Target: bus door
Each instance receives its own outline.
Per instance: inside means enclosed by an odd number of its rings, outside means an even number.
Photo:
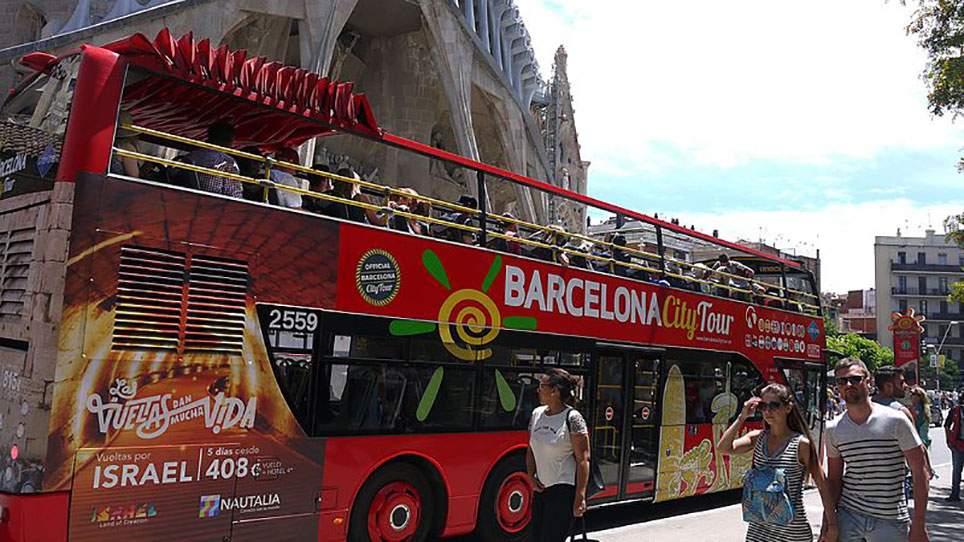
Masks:
[[[787,382],[814,438],[818,440],[821,431],[823,405],[826,401],[824,389],[824,365],[804,362],[799,360],[777,359],[776,363]]]
[[[596,375],[596,391],[592,419],[592,456],[599,466],[606,489],[593,499],[603,501],[633,498],[652,498],[655,490],[656,464],[659,419],[657,394],[659,378],[660,352],[656,350],[609,346],[597,352]]]

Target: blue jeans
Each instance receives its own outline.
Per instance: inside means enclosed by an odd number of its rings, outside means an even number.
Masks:
[[[951,497],[956,498],[960,498],[960,488],[962,473],[962,469],[964,469],[964,451],[957,450],[952,448],[952,468]]]
[[[840,507],[837,514],[838,520],[839,535],[838,542],[907,542],[909,538],[910,521],[889,520],[877,518]]]

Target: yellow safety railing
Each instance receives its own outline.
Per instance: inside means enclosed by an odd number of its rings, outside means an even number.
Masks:
[[[691,263],[575,233],[568,232],[558,227],[538,225],[512,217],[489,214],[486,218],[495,223],[514,224],[524,229],[547,234],[547,239],[539,240],[486,229],[485,236],[575,256],[602,263],[614,274],[617,267],[649,273],[661,277],[672,277],[690,284],[706,285],[711,291],[718,289],[747,295],[749,302],[757,298],[773,300],[815,313],[821,308],[804,300],[791,298],[789,293],[820,303],[817,295],[709,268],[703,265]],[[307,197],[350,205],[392,216],[398,216],[474,233],[481,233],[484,228],[435,218],[388,206],[375,204],[280,184],[270,180],[270,170],[275,167],[281,167],[310,175],[348,183],[368,190],[386,198],[393,196],[424,202],[435,208],[442,208],[475,216],[481,215],[480,210],[363,180],[318,170],[292,163],[134,125],[122,124],[119,128],[166,141],[215,151],[265,164],[265,178],[255,178],[114,147],[113,151],[116,155],[173,168],[225,178],[262,187],[266,201],[269,189],[283,190]],[[555,240],[560,236],[568,240],[575,239],[604,249],[608,255],[573,249],[568,246],[555,244]],[[690,276],[668,270],[666,264],[675,265],[680,268],[696,269],[712,278]],[[628,256],[641,259],[641,263],[618,260],[612,256],[620,251]],[[728,278],[748,286],[744,287],[726,283]],[[772,288],[784,296],[778,296],[768,293]],[[760,286],[763,291],[753,291],[753,284]]]

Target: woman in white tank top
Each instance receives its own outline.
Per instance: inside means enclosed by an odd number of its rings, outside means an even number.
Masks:
[[[533,533],[532,542],[563,542],[568,535],[574,517],[582,516],[586,508],[586,488],[589,475],[589,440],[586,422],[580,413],[570,406],[577,380],[563,369],[549,369],[540,380],[539,394],[541,406],[534,409],[529,426],[530,438],[526,458],[527,472],[534,489],[531,529]]]

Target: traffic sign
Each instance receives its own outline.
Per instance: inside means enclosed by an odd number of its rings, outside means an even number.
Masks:
[[[644,421],[648,421],[651,415],[651,410],[649,406],[644,406],[641,410],[640,415],[642,420]]]
[[[606,408],[605,413],[605,417],[606,421],[610,421],[613,419],[614,415],[614,411],[612,407],[611,406]]]

